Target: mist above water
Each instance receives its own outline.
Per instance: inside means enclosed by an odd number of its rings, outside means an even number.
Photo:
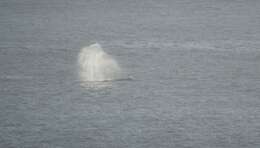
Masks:
[[[82,81],[109,81],[120,79],[121,75],[121,69],[116,60],[114,59],[102,49],[101,45],[97,43],[96,43],[89,46],[85,47],[82,48],[80,52],[78,57],[79,73],[80,77]]]

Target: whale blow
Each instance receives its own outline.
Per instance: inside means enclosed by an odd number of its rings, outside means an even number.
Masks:
[[[115,59],[114,59],[108,54],[104,52],[100,44],[96,43],[87,47],[83,47],[80,52],[78,56],[79,74],[82,81],[108,81],[112,80],[119,79],[121,74],[121,70],[118,64]]]

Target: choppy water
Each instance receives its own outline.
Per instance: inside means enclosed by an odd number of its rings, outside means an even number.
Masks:
[[[160,1],[144,0],[140,1],[120,0],[107,1],[103,0],[92,1],[46,0],[0,0],[0,147],[28,147],[100,148],[129,147],[141,148],[204,147],[217,148],[222,147],[231,148],[258,148],[260,144],[260,25],[260,1],[254,0],[216,0],[212,1],[204,0],[164,0]],[[78,74],[77,59],[81,48],[95,42],[101,43],[106,52],[114,57],[122,67],[123,71],[133,78],[132,80],[87,83],[80,81]]]

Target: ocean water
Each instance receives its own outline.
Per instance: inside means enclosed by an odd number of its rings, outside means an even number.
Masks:
[[[7,148],[122,148],[233,148],[259,148],[260,144],[260,1],[256,0],[156,0],[80,0],[76,1],[68,0],[0,0],[0,147]],[[101,44],[105,52],[113,57],[120,66],[122,71],[132,79],[99,82],[92,82],[82,81],[79,76],[78,63],[78,56],[82,47],[88,46],[97,42]]]

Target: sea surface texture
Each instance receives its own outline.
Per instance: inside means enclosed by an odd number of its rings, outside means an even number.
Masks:
[[[73,0],[0,0],[0,148],[7,148],[260,148],[260,0]],[[95,43],[99,43],[105,52],[113,58],[121,68],[127,78],[116,80],[93,82],[84,81],[79,77],[78,58],[81,49]]]

